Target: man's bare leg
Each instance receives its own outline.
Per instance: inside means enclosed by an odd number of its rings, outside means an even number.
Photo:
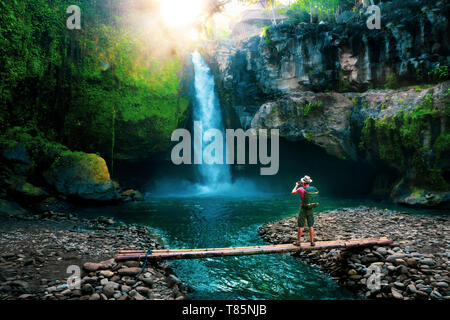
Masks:
[[[294,244],[296,245],[300,245],[301,244],[301,240],[303,229],[303,228],[298,227],[298,231],[297,240]]]
[[[314,229],[313,227],[309,227],[310,242],[313,247],[315,245],[314,240]]]

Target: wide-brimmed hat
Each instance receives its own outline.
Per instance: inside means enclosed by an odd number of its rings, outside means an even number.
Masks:
[[[300,181],[303,183],[308,184],[312,183],[312,180],[309,176],[305,175]]]

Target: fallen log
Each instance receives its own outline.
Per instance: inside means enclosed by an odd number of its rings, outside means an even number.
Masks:
[[[183,249],[172,249],[154,250],[147,256],[147,260],[191,259],[230,256],[238,256],[262,254],[285,253],[302,251],[321,250],[340,248],[360,247],[378,245],[389,245],[394,242],[385,237],[379,238],[370,238],[346,240],[322,241],[316,242],[314,247],[307,243],[302,243],[299,247],[292,244],[267,245],[261,246],[238,247],[224,248]],[[115,258],[116,261],[137,260],[145,260],[147,250],[121,250]]]

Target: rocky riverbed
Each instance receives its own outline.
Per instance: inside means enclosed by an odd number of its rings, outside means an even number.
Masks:
[[[148,264],[135,284],[136,277],[141,270],[142,262],[130,261],[123,263],[117,263],[112,259],[120,249],[163,248],[158,236],[147,227],[135,225],[127,225],[102,216],[94,220],[81,219],[72,214],[48,212],[40,215],[18,215],[8,218],[2,218],[0,225],[0,300],[26,299],[33,300],[130,300],[185,299],[189,290],[176,276],[165,262],[153,262]],[[77,282],[66,280],[74,274],[73,270],[78,268],[81,274],[79,286],[71,286]]]
[[[337,240],[385,236],[394,241],[393,245],[346,249],[333,249],[322,251],[301,252],[295,255],[307,263],[316,265],[329,274],[340,284],[362,294],[364,298],[376,299],[380,298],[409,300],[416,299],[450,299],[450,218],[444,217],[420,216],[383,209],[359,207],[320,212],[315,215],[316,241]],[[263,225],[258,230],[263,239],[271,243],[292,243],[296,238],[296,216]],[[303,241],[309,240],[308,228],[304,229]]]

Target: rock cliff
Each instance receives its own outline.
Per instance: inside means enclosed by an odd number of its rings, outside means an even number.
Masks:
[[[289,140],[307,140],[323,148],[326,152],[339,158],[367,162],[375,166],[383,165],[391,168],[395,174],[387,178],[380,172],[380,180],[388,180],[384,187],[385,193],[398,203],[413,205],[449,207],[450,203],[450,181],[449,80],[448,19],[450,15],[450,5],[442,1],[410,0],[399,6],[397,2],[385,2],[381,3],[382,25],[380,30],[368,30],[363,12],[344,23],[328,23],[272,26],[263,36],[256,36],[243,41],[211,41],[204,44],[202,51],[215,75],[217,89],[227,125],[248,128],[276,128],[280,130],[280,136]]]

